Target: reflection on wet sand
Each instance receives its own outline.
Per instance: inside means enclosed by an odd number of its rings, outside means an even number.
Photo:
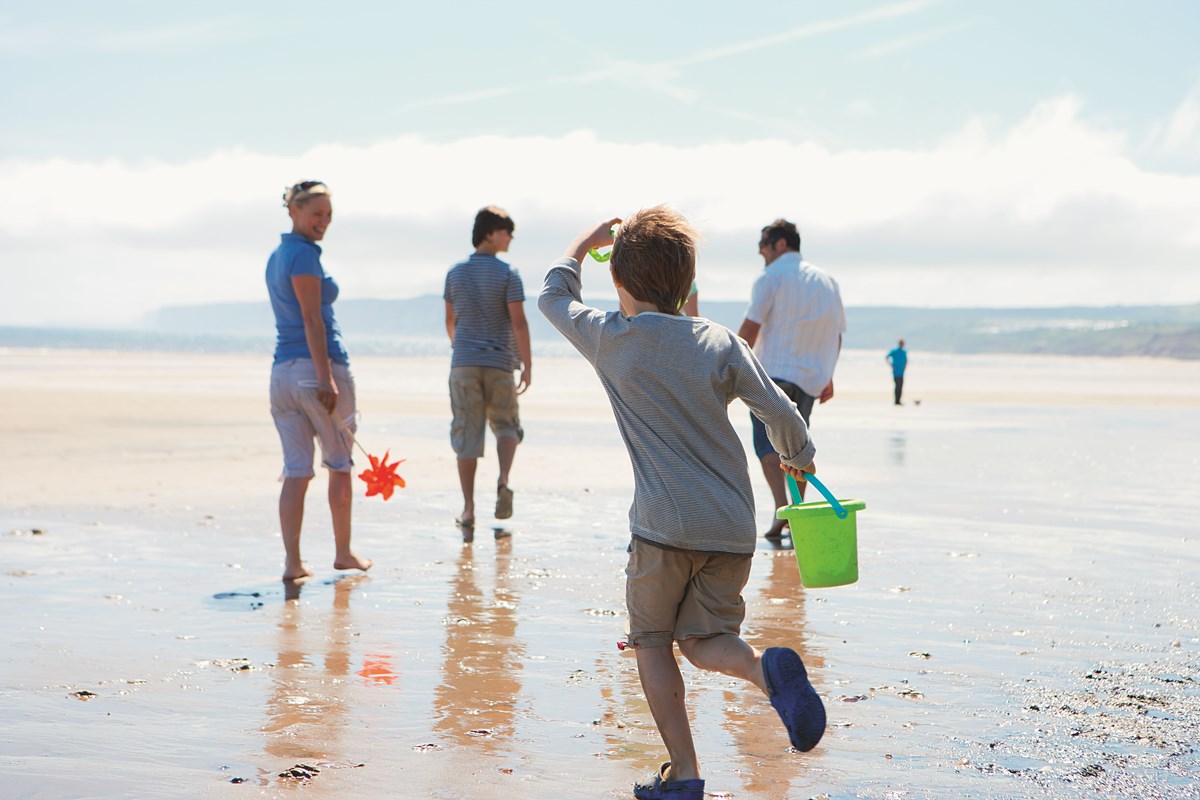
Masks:
[[[807,755],[791,751],[786,731],[766,696],[753,684],[691,667],[676,651],[687,687],[689,712],[702,770],[708,780],[707,791],[716,796],[732,791],[732,796],[787,800],[791,795],[790,782],[802,774],[820,754],[823,744]],[[757,592],[748,585],[746,597],[748,611],[741,635],[758,650],[773,646],[790,646],[800,654],[820,695],[827,697],[821,683],[825,657],[808,646],[804,615],[805,591],[801,586],[794,552],[786,539],[772,551],[756,553],[752,579],[762,577]],[[667,756],[643,693],[633,656],[627,651],[623,655],[597,661],[596,671],[615,670],[615,680],[603,681],[601,693],[607,756],[624,760],[635,774],[651,772]],[[731,757],[712,747],[715,742],[727,737],[736,755]],[[720,726],[726,737],[716,736],[707,726]],[[740,776],[741,788],[734,786]]]
[[[789,798],[790,779],[803,774],[809,763],[819,757],[824,742],[813,751],[803,755],[790,751],[786,732],[768,699],[754,685],[739,682],[737,686],[725,693],[726,715],[724,725],[731,737],[739,755],[734,769],[740,773],[745,796],[783,800]],[[747,597],[748,613],[743,635],[756,649],[762,650],[772,646],[790,646],[801,655],[813,683],[828,705],[828,698],[821,684],[824,658],[807,646],[804,607],[806,600],[793,550],[777,549],[767,558],[756,556],[754,568],[756,572],[766,568],[766,575],[756,597]]]
[[[350,766],[335,762],[344,757],[340,743],[348,711],[354,703],[348,695],[352,659],[350,646],[353,635],[353,619],[350,609],[350,598],[356,587],[371,579],[365,574],[338,579],[333,585],[333,603],[323,625],[318,624],[320,612],[298,603],[303,584],[291,582],[285,583],[286,603],[278,623],[277,658],[272,674],[273,684],[267,701],[266,722],[262,728],[266,741],[265,750],[282,769],[297,764],[319,762],[328,766]],[[388,684],[398,677],[387,656],[378,657],[367,680],[379,681],[385,663]],[[274,774],[265,774],[263,779],[274,779]]]
[[[641,683],[634,651],[628,648],[620,650],[616,642],[627,639],[628,614],[625,605],[624,579],[622,576],[619,596],[621,601],[612,628],[612,639],[606,639],[607,647],[598,654],[592,665],[593,673],[598,682],[597,717],[593,722],[603,737],[603,751],[595,755],[625,765],[625,775],[633,775],[639,780],[651,773],[667,758],[667,752],[656,726]],[[679,654],[676,646],[675,655],[681,666],[688,692],[687,700],[689,709],[703,705],[704,698],[695,694],[690,679],[697,672]],[[702,735],[696,735],[697,743],[703,740]],[[700,752],[702,765],[705,754]]]
[[[516,707],[521,685],[516,676],[526,652],[524,643],[516,637],[519,596],[511,573],[512,557],[512,539],[499,537],[496,541],[490,592],[480,589],[479,570],[470,543],[463,546],[457,561],[457,569],[451,582],[444,628],[442,680],[433,693],[434,731],[440,735],[442,745],[453,748],[470,748],[473,753],[497,754],[517,751],[513,744],[517,713]]]
[[[905,465],[907,442],[907,437],[905,431],[897,431],[892,433],[888,441],[890,460],[893,466],[901,467]]]
[[[656,727],[641,684],[633,651],[627,650],[622,653],[598,659],[595,668],[598,676],[609,670],[614,673],[613,678],[602,683],[600,695],[603,714],[597,721],[605,734],[605,756],[619,759],[627,763],[633,774],[650,773],[662,761],[666,760],[666,751]]]

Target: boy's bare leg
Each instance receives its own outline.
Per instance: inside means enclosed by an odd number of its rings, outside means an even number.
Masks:
[[[640,680],[657,727],[667,749],[671,765],[668,780],[686,780],[700,777],[698,761],[692,737],[686,705],[684,682],[671,645],[655,647],[640,647],[635,650]]]
[[[679,642],[680,651],[695,666],[701,669],[717,672],[746,680],[754,684],[766,695],[768,691],[761,661],[761,654],[739,637],[731,634],[721,634],[713,637],[684,639]]]
[[[459,458],[457,461],[458,473],[464,501],[463,510],[460,516],[460,520],[464,525],[473,524],[475,519],[474,496],[474,485],[478,459],[474,458]]]
[[[279,501],[279,512],[281,533],[285,549],[285,568],[282,576],[283,580],[293,580],[309,577],[313,574],[303,563],[300,553],[300,537],[304,511],[304,502],[310,478],[306,477],[288,477],[283,480]]]
[[[516,436],[500,436],[496,441],[499,465],[499,474],[497,486],[507,486],[509,475],[519,441]]]
[[[335,553],[334,568],[339,569],[355,569],[368,570],[372,563],[369,559],[361,558],[351,550],[352,477],[350,473],[330,470],[329,475],[328,497],[335,541]]]

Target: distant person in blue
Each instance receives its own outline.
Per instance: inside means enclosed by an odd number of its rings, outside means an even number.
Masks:
[[[496,255],[507,251],[514,237],[515,224],[506,211],[490,205],[477,212],[472,234],[473,254],[450,269],[444,282],[445,325],[453,350],[449,383],[452,413],[451,443],[456,455],[464,508],[456,520],[467,538],[475,523],[474,488],[478,459],[484,455],[486,422],[496,438],[499,468],[494,516],[501,520],[512,517],[514,495],[508,484],[515,452],[524,435],[519,418],[517,396],[529,388],[532,378],[530,335],[525,312],[523,283],[518,273]],[[520,381],[513,379],[515,370],[520,370]]]
[[[320,444],[323,465],[329,472],[328,496],[335,544],[334,568],[367,570],[372,564],[351,550],[352,434],[356,427],[355,388],[342,338],[331,307],[338,295],[338,285],[324,271],[320,260],[322,240],[333,216],[329,188],[321,181],[302,181],[287,189],[283,199],[294,226],[270,257],[266,271],[266,282],[276,324],[277,338],[270,383],[271,412],[282,443],[284,460],[279,506],[280,526],[285,549],[284,581],[299,581],[314,574],[301,559],[300,538],[306,492],[313,475],[314,440]]]
[[[894,384],[894,405],[902,405],[901,399],[904,380],[904,374],[907,363],[907,354],[904,339],[899,339],[897,347],[888,352],[885,358],[892,365]]]

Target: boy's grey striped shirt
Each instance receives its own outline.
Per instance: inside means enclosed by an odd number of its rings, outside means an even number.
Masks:
[[[454,306],[455,318],[452,367],[467,366],[492,367],[511,371],[520,366],[508,303],[525,301],[523,284],[518,273],[502,260],[490,255],[475,253],[450,269],[446,278],[443,299]]]
[[[728,417],[728,405],[740,397],[767,426],[768,435],[786,463],[805,468],[816,452],[796,407],[773,383],[748,346],[730,330],[705,319],[645,312],[629,319],[616,312],[606,313],[581,303],[580,266],[568,257],[552,265],[539,298],[539,310],[593,364],[611,404],[632,463],[636,491],[629,515],[632,535],[660,546],[717,553],[752,554],[756,543],[754,506],[745,450]]]

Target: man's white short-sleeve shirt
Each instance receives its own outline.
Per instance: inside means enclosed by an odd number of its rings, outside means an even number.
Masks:
[[[845,329],[845,314],[838,285],[831,276],[801,259],[799,251],[787,251],[769,264],[754,284],[746,319],[761,326],[753,349],[770,376],[796,384],[807,394],[817,397],[832,379],[839,352],[840,338]]]

